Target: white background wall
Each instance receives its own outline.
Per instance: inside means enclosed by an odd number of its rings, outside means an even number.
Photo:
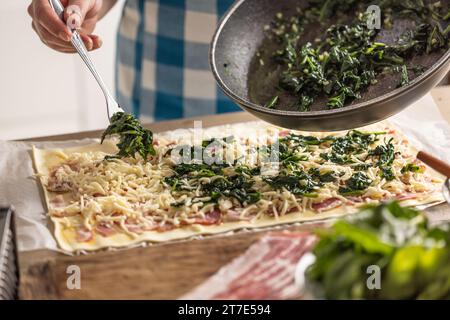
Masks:
[[[107,122],[104,98],[100,89],[78,55],[69,55],[56,52],[44,46],[31,28],[31,19],[28,15],[26,9],[31,0],[7,0],[0,3],[0,140],[24,138],[105,128]],[[116,33],[123,3],[123,0],[98,24],[95,33],[101,36],[103,40],[103,47],[92,53],[92,58],[110,89],[114,92],[114,68]]]

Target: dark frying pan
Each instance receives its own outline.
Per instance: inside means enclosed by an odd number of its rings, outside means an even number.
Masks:
[[[349,129],[373,123],[387,118],[404,109],[422,97],[441,81],[450,70],[450,50],[414,57],[411,64],[421,64],[427,68],[425,72],[403,87],[397,88],[398,75],[385,75],[378,79],[378,83],[364,92],[362,98],[341,109],[327,110],[324,101],[317,101],[309,112],[299,112],[286,108],[282,110],[268,109],[263,106],[273,94],[277,79],[268,76],[265,69],[256,67],[256,53],[271,55],[264,27],[272,21],[278,11],[288,16],[298,7],[304,6],[307,2],[303,0],[239,0],[233,5],[222,19],[211,43],[210,60],[213,73],[219,85],[225,93],[245,110],[262,119],[277,126],[293,129],[316,131],[331,131]],[[388,43],[394,41],[410,26],[407,21],[398,21],[390,31],[380,31],[379,39]],[[304,37],[312,39],[323,30],[308,30]],[[449,0],[440,1],[447,5]],[[271,69],[270,63],[264,63]]]

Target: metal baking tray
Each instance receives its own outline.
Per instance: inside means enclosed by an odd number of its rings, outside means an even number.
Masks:
[[[19,274],[17,252],[17,245],[15,232],[14,213],[12,208],[0,208],[0,300],[12,300],[18,298],[18,294]]]

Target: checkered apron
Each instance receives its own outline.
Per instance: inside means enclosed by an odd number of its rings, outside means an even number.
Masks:
[[[210,70],[208,60],[209,44],[220,18],[231,5],[234,0],[127,0],[123,13],[118,35],[118,42],[116,72],[116,83],[118,102],[129,112],[148,120],[155,121],[237,111],[241,109],[226,97],[217,86]]]

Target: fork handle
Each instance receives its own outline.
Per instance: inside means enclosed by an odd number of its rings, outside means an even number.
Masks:
[[[94,77],[101,88],[105,97],[107,101],[115,101],[102,78],[96,69],[91,59],[87,49],[84,44],[84,43],[79,34],[76,30],[72,30],[71,42],[74,47]],[[55,12],[62,21],[64,21],[64,7],[59,0],[49,0],[50,5],[51,5]],[[110,106],[107,107],[108,113],[108,118],[111,118],[114,113],[122,110],[110,110]]]
[[[72,30],[71,42],[74,47],[93,75],[97,81],[106,97],[111,97],[111,95],[99,73],[97,71],[90,57],[87,49],[84,44],[84,43],[79,34],[76,30]],[[48,0],[53,9],[64,23],[64,8],[59,0]]]
[[[49,0],[49,2],[51,6],[54,10],[60,19],[64,21],[64,8],[60,1],[58,0]]]

